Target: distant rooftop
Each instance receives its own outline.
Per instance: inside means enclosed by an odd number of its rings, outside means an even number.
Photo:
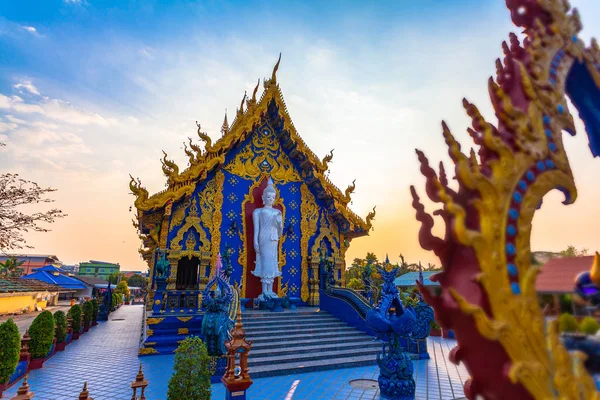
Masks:
[[[107,262],[105,261],[91,260],[88,262],[82,262],[79,264],[95,264],[112,265],[120,265],[119,263]]]
[[[409,287],[416,286],[416,282],[419,278],[419,272],[410,272],[396,278],[394,282],[396,286]],[[424,286],[439,286],[439,282],[432,282],[429,278],[433,275],[442,272],[440,271],[423,271]]]
[[[594,256],[581,256],[579,257],[572,257],[554,258],[545,263],[542,267],[535,284],[536,291],[540,293],[573,293],[575,288],[575,279],[579,273],[591,270],[594,258]]]
[[[6,254],[4,255],[0,255],[0,258],[4,259],[9,258],[14,258],[12,257],[19,258],[52,258],[58,260],[58,257],[55,255],[35,254]]]

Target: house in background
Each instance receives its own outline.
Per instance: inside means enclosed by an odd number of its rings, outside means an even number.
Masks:
[[[112,263],[100,261],[91,260],[88,262],[81,262],[79,265],[79,276],[88,276],[97,277],[102,279],[107,280],[111,274],[116,274],[120,272],[120,265],[117,263]]]
[[[77,275],[79,270],[79,265],[77,264],[73,265],[62,265],[61,268],[64,272],[68,274]]]
[[[48,306],[56,305],[60,293],[68,293],[72,291],[64,289],[62,287],[33,279],[27,279],[11,277],[0,279],[0,315],[28,312],[45,309]]]
[[[31,274],[23,276],[22,279],[35,279],[47,283],[59,286],[63,289],[70,291],[69,293],[61,293],[60,299],[77,298],[89,298],[92,296],[93,286],[89,285],[78,279],[69,276],[63,272],[60,268],[50,265],[40,268],[38,268]]]
[[[104,289],[108,286],[108,281],[101,278],[90,276],[83,276],[78,276],[72,277],[83,282],[88,286],[92,288],[91,297],[94,298],[100,293],[100,289]],[[113,289],[114,287],[117,285],[113,285]]]
[[[560,311],[560,297],[570,296],[574,294],[575,282],[576,277],[581,273],[590,270],[595,256],[581,256],[579,257],[569,257],[555,258],[551,259],[542,266],[536,281],[536,291],[539,296],[552,296],[552,301],[548,311],[557,315]],[[573,302],[571,311],[575,312],[575,303]]]
[[[419,272],[409,272],[396,278],[394,282],[397,287],[401,289],[408,289],[416,287],[416,281],[419,280]],[[440,283],[431,281],[431,276],[439,273],[442,271],[423,271],[422,273],[424,286],[428,288],[433,294],[437,294],[440,290]]]
[[[47,265],[54,265],[58,267],[62,266],[62,264],[58,258],[54,255],[43,255],[21,254],[15,254],[13,255],[6,255],[0,256],[0,262],[4,262],[8,259],[12,258],[16,258],[18,262],[23,262],[23,264],[19,267],[22,271],[22,275],[28,275],[32,273],[34,269],[43,267]]]
[[[129,278],[134,275],[139,275],[143,277],[146,277],[147,275],[147,271],[121,271],[122,274],[127,278]]]

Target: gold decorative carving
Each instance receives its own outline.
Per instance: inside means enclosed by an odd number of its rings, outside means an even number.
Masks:
[[[301,266],[301,297],[303,301],[307,301],[309,296],[308,279],[309,275],[308,256],[309,258],[308,247],[309,239],[313,236],[316,230],[319,214],[317,205],[314,197],[305,183],[301,184],[301,204],[300,208],[301,214],[301,255],[302,259]]]
[[[153,331],[152,329],[146,329],[146,336],[148,337],[152,336],[154,332]]]
[[[220,170],[216,172],[214,180],[216,187],[216,192],[214,198],[214,207],[213,224],[211,228],[212,252],[211,275],[214,274],[217,261],[220,250],[221,234],[220,228],[222,221],[223,188],[224,180],[224,173]]]
[[[187,328],[179,328],[178,330],[178,334],[181,335],[187,335],[189,333],[189,329]]]
[[[187,199],[189,200],[183,202],[178,206],[177,206],[175,211],[172,216],[170,227],[170,231],[174,230],[182,224],[185,218],[185,213],[186,209],[190,207],[191,203],[190,199]]]
[[[187,235],[187,238],[185,244],[185,250],[189,250],[194,251],[196,247],[197,242],[193,234],[193,232],[189,231]]]
[[[194,317],[177,317],[177,319],[184,323],[189,321]]]
[[[272,129],[263,126],[261,132],[255,129],[252,133],[252,139],[250,143],[238,153],[234,160],[225,166],[224,169],[245,179],[254,180],[264,174],[268,174],[276,183],[299,182],[303,180],[300,177],[286,153],[281,148],[280,143]]]
[[[200,250],[209,252],[211,245],[208,239],[205,231],[200,224],[201,220],[198,214],[198,210],[197,205],[195,199],[190,206],[189,213],[185,220],[184,224],[178,231],[176,236],[171,242],[170,249],[177,251],[182,251],[182,246],[181,242],[183,239],[184,235],[188,232],[190,228],[194,228],[199,234],[201,243]]]
[[[154,354],[158,354],[158,352],[156,349],[152,348],[140,348],[139,351],[139,355],[145,355]]]
[[[164,320],[164,318],[147,318],[146,321],[147,325],[151,325],[158,324]]]

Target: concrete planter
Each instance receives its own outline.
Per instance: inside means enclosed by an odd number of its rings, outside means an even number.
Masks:
[[[66,347],[67,344],[65,340],[64,342],[56,343],[56,351],[64,351]]]

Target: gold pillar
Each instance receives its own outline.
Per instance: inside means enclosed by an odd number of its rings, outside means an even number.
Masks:
[[[312,276],[309,282],[310,286],[309,287],[309,297],[308,304],[311,306],[319,306],[320,302],[319,288],[320,284],[319,269],[318,257],[313,255],[310,260],[310,267],[312,272]]]

